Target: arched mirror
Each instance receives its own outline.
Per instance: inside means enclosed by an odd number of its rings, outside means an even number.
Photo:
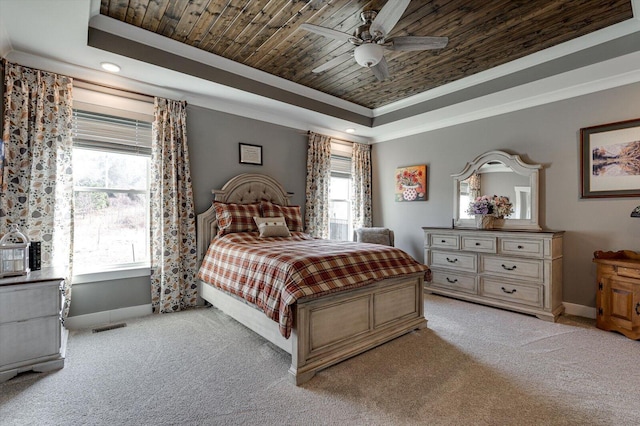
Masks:
[[[494,228],[537,230],[541,229],[538,222],[539,170],[543,167],[538,164],[527,164],[518,155],[514,155],[501,151],[490,151],[479,156],[472,162],[468,163],[460,173],[452,175],[454,182],[454,222],[456,227],[467,228],[475,228],[475,216],[466,212],[470,204],[477,196],[490,195],[507,196],[513,205],[513,212],[502,220],[494,222]]]

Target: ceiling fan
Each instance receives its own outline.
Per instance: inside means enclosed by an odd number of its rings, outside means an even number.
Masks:
[[[382,81],[389,77],[388,66],[383,54],[384,50],[411,51],[441,49],[447,45],[448,37],[403,36],[386,39],[386,37],[397,23],[409,4],[411,0],[389,0],[379,12],[369,10],[361,12],[361,18],[363,22],[355,31],[353,35],[332,29],[311,24],[303,23],[300,28],[314,33],[350,43],[356,46],[353,53],[349,52],[343,54],[312,70],[313,73],[320,73],[336,66],[345,61],[346,57],[353,55],[357,63],[364,67],[370,68],[377,79]]]

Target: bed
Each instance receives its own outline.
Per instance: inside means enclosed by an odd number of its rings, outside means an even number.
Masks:
[[[294,302],[286,306],[289,317],[282,321],[283,311],[279,311],[281,322],[268,317],[257,297],[251,303],[226,289],[223,274],[216,278],[210,271],[213,257],[224,249],[235,250],[248,239],[254,251],[263,249],[254,245],[257,233],[249,233],[219,236],[217,215],[213,205],[197,218],[197,243],[198,257],[201,263],[198,284],[200,297],[291,355],[290,377],[297,386],[310,380],[318,371],[414,330],[426,327],[427,322],[424,316],[423,283],[427,267],[416,262],[401,273],[381,279],[372,279],[369,274],[351,273],[350,279],[357,281],[362,276],[366,280],[343,288],[334,288],[319,295],[298,295]],[[214,201],[231,205],[253,205],[266,202],[279,206],[289,206],[290,196],[276,180],[266,175],[246,173],[232,178],[219,190],[213,190]],[[306,241],[309,237],[291,231],[291,244],[320,244],[324,240]],[[383,250],[375,245],[359,243],[338,243],[375,251]],[[279,244],[283,238],[262,239],[265,244]],[[385,250],[394,250],[409,256],[397,249],[385,246]],[[389,257],[397,254],[387,251]],[[255,258],[255,252],[248,257]]]

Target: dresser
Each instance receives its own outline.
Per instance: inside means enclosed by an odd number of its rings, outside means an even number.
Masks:
[[[424,227],[424,260],[432,271],[432,282],[425,282],[425,291],[533,315],[543,320],[554,321],[564,310],[562,296],[563,231],[553,231],[480,230],[459,228],[436,228]]]
[[[62,368],[64,364],[64,352],[66,341],[66,331],[62,325],[61,314],[63,303],[64,275],[48,267],[40,271],[33,271],[26,275],[0,279],[0,382],[6,381],[19,373],[30,370],[41,372]]]
[[[627,337],[635,340],[640,339],[640,253],[625,250],[616,252],[606,252],[598,251],[594,253],[593,261],[597,264],[596,319],[596,326],[601,329],[619,332]]]

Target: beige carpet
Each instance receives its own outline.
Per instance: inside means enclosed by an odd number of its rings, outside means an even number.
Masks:
[[[98,333],[74,332],[69,337],[66,368],[49,374],[26,373],[0,385],[0,425],[216,425],[220,424],[339,425],[640,425],[640,343],[595,328],[592,320],[564,317],[555,325],[529,316],[430,295],[424,297],[428,328],[409,334],[323,371],[302,387],[296,387],[287,380],[289,356],[216,310],[201,309],[128,321],[127,327]]]

